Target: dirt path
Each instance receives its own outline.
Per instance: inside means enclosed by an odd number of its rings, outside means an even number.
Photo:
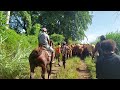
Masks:
[[[79,68],[75,69],[79,72],[79,78],[77,79],[90,79],[90,75],[88,69],[87,71],[87,67],[83,60],[80,60],[81,63]],[[60,68],[64,67],[62,65],[62,61],[60,64],[62,66],[59,66],[55,64],[53,64],[52,73],[50,78],[53,79],[57,79],[57,76],[56,76],[60,69]]]
[[[87,66],[82,59],[81,61],[80,59],[81,64],[79,68],[75,69],[79,72],[79,79],[90,79],[90,75],[88,69],[87,71]]]
[[[50,78],[53,79],[57,79],[57,73],[59,72],[60,68],[64,67],[62,66],[62,62],[60,62],[60,66],[56,64],[53,64],[52,71]]]

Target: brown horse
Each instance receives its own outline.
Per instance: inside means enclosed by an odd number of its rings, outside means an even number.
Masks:
[[[52,62],[53,58],[51,57],[53,57],[51,53],[47,53],[49,52],[45,49],[47,48],[44,48],[41,44],[39,47],[33,50],[29,56],[30,71],[30,79],[33,79],[34,77],[34,71],[35,67],[40,66],[42,69],[41,76],[44,80],[45,78],[45,74],[47,70],[48,73],[48,80],[51,73],[52,66]],[[52,46],[52,44],[54,43],[50,42],[50,46]],[[50,68],[49,70],[48,68],[48,64]]]

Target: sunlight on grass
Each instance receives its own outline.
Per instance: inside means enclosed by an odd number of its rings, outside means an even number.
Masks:
[[[88,56],[85,60],[85,62],[90,73],[92,79],[96,79],[96,70],[94,61],[89,57]]]
[[[68,59],[66,62],[66,68],[64,69],[62,65],[62,67],[58,73],[57,74],[57,79],[78,79],[79,77],[79,72],[76,71],[77,67],[78,69],[80,65],[80,58],[76,57],[75,57]]]

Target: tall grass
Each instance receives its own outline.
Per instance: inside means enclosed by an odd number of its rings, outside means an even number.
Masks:
[[[92,79],[96,79],[96,70],[94,61],[89,57],[88,56],[85,60],[85,62],[87,66],[87,68],[89,71]]]
[[[29,78],[29,66],[28,57],[32,49],[35,48],[37,43],[32,44],[28,41],[30,41],[28,37],[27,39],[27,36],[22,35],[18,35],[17,33],[12,30],[7,30],[9,31],[0,31],[0,79],[17,79],[15,78],[21,79],[25,79]],[[34,42],[37,40],[34,36],[34,38],[32,37],[31,41],[34,40]]]

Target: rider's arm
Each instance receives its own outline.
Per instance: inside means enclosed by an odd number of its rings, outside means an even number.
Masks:
[[[95,48],[93,52],[93,58],[95,53],[98,49],[98,47],[99,43],[98,42],[95,46]]]

